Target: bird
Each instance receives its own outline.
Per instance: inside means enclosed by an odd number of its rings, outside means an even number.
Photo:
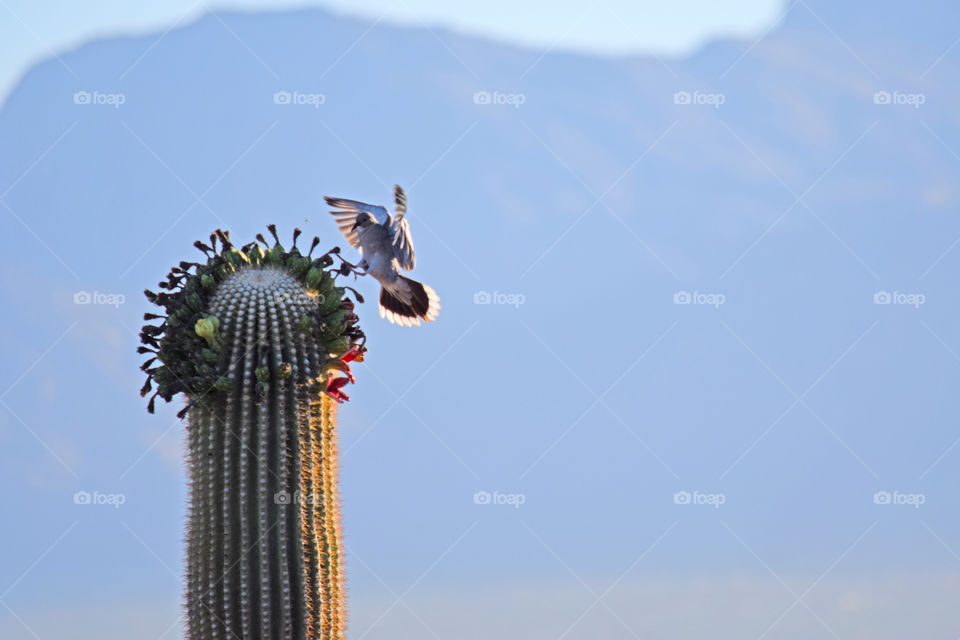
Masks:
[[[440,308],[439,298],[433,288],[400,274],[401,270],[412,271],[416,262],[409,222],[406,216],[406,196],[400,185],[394,185],[395,212],[392,217],[385,207],[342,198],[324,197],[342,232],[352,247],[359,249],[363,257],[357,267],[362,275],[369,274],[380,283],[379,315],[392,323],[405,326],[421,325],[421,321],[432,322],[437,318]]]

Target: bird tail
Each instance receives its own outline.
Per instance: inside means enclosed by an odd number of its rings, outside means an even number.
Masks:
[[[436,319],[440,308],[439,298],[434,290],[428,286],[400,275],[397,281],[381,287],[379,310],[381,316],[393,323],[407,326],[420,325],[420,319],[430,322]]]

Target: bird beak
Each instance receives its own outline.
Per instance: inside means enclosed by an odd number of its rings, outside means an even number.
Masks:
[[[351,227],[351,231],[352,231],[356,230],[359,224],[359,221],[355,221],[354,225]]]

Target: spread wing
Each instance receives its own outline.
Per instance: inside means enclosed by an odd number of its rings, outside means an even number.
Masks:
[[[392,218],[384,207],[347,199],[327,197],[325,195],[325,200],[329,206],[339,209],[330,211],[335,217],[340,230],[345,236],[352,247],[360,249],[359,237],[354,227],[357,215],[362,212],[372,213],[379,223],[390,228],[392,224]]]
[[[405,217],[406,209],[406,196],[400,185],[395,185],[395,200],[396,206],[395,215],[389,225],[393,244],[399,264],[404,270],[411,271],[415,265],[415,256],[413,243],[408,221]]]

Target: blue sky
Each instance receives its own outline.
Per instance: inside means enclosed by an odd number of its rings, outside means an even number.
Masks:
[[[785,4],[779,0],[679,0],[668,3],[652,0],[601,0],[590,2],[564,2],[493,0],[485,2],[452,3],[435,0],[271,0],[162,0],[92,0],[86,3],[69,0],[5,0],[0,6],[0,98],[5,95],[29,65],[94,38],[164,30],[172,24],[189,22],[211,9],[277,10],[302,7],[324,7],[334,11],[410,25],[442,26],[473,34],[537,48],[610,53],[643,53],[649,51],[661,55],[682,55],[712,37],[723,35],[747,36],[761,32],[775,23]]]
[[[322,194],[386,203],[396,182],[406,187],[421,279],[438,290],[444,305],[438,322],[414,330],[378,319],[375,282],[355,281],[369,302],[358,308],[371,348],[339,421],[353,640],[495,637],[529,640],[666,637],[680,640],[955,637],[960,586],[959,300],[955,275],[960,267],[960,131],[957,126],[960,9],[948,2],[802,0],[779,22],[754,11],[736,39],[725,21],[700,29],[689,16],[709,17],[712,5],[597,3],[532,11],[505,4],[493,26],[467,6],[449,21],[438,8],[409,3],[430,29],[408,13],[355,4],[360,18],[322,12],[198,15],[189,4],[123,17],[127,4],[57,5],[0,0],[3,57],[23,80],[0,109],[0,323],[0,481],[1,543],[13,553],[0,554],[0,639],[127,639],[134,625],[148,640],[178,638],[186,478],[179,402],[145,413],[135,334],[148,305],[141,294],[178,260],[196,258],[192,243],[220,225],[245,241],[275,221],[286,239],[294,226],[348,250],[324,208]],[[74,504],[78,490],[123,497],[122,506]],[[478,491],[524,498],[518,506],[474,502]],[[628,46],[636,30],[657,57]],[[318,99],[278,102],[279,91]]]

